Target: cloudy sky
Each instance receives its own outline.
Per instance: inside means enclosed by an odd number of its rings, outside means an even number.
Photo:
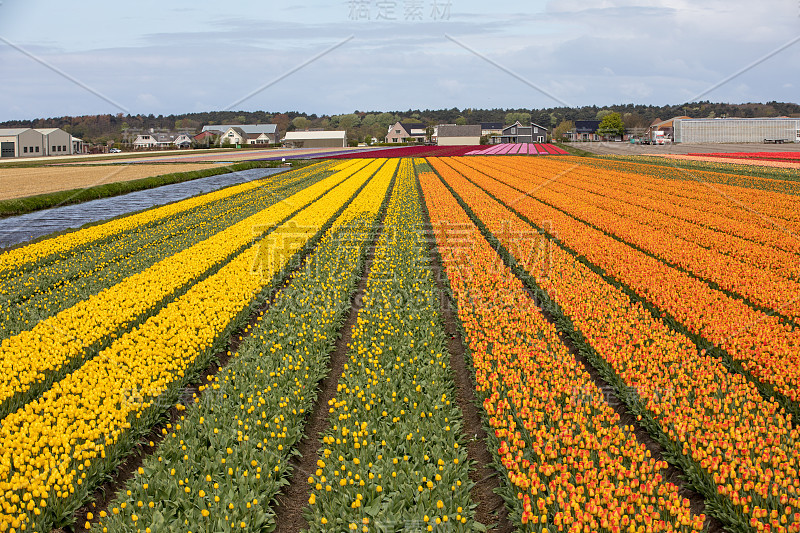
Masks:
[[[309,1],[243,0],[223,3],[197,0],[177,8],[178,2],[139,0],[135,2],[68,2],[52,0],[1,0],[0,13],[0,120],[104,113],[163,114],[228,109],[280,111],[293,110],[322,114],[418,108],[538,108],[559,105],[603,105],[616,103],[677,104],[696,98],[727,102],[800,101],[800,0],[765,0],[755,3],[733,0],[381,0]]]

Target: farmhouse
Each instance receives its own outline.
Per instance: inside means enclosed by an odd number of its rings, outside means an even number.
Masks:
[[[342,130],[338,131],[300,131],[288,132],[282,141],[284,145],[290,148],[324,148],[347,147],[347,142],[346,131]]]
[[[481,135],[486,136],[501,135],[503,128],[502,122],[487,122],[480,124],[481,130]]]
[[[480,145],[481,129],[481,125],[439,125],[437,131],[437,145],[442,146],[467,145]]]
[[[386,139],[387,143],[421,142],[425,142],[426,132],[426,126],[421,123],[405,123],[397,122],[389,128]]]
[[[524,126],[518,121],[514,124],[503,128],[500,137],[500,143],[541,143],[546,141],[547,135],[547,129],[537,124],[533,123]]]
[[[227,129],[221,136],[221,142],[226,142],[233,145],[267,145],[275,142],[276,132],[275,125],[268,125],[272,127],[270,132],[262,131],[248,131],[239,126],[233,126]]]
[[[800,118],[776,117],[750,118],[708,118],[696,119],[685,117],[679,117],[672,120],[673,126],[673,140],[677,143],[723,143],[800,142]]]

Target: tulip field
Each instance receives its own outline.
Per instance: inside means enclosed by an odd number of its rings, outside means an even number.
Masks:
[[[571,156],[542,157],[526,148],[485,155],[333,159],[112,220],[0,252],[0,532],[382,532],[585,532],[800,531],[800,200],[793,175],[782,179],[699,170],[685,171],[648,159],[639,162]]]

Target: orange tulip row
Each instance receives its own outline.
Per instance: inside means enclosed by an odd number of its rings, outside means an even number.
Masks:
[[[653,177],[632,173],[615,171],[592,162],[584,165],[604,178],[609,178],[635,186],[645,195],[661,199],[659,211],[664,212],[668,209],[678,217],[718,231],[794,253],[800,253],[800,243],[793,235],[800,233],[800,221],[797,217],[797,196],[790,194],[770,193],[762,191],[751,191],[745,188],[728,187],[707,183],[698,184],[679,180],[661,179],[660,174]],[[688,173],[686,179],[703,177]]]
[[[765,400],[743,376],[728,371],[719,360],[698,352],[692,342],[652,316],[641,304],[632,302],[624,292],[610,284],[588,266],[559,246],[553,246],[547,259],[549,270],[537,283],[556,303],[558,311],[571,320],[595,364],[611,374],[620,384],[636,392],[626,396],[629,407],[638,414],[642,423],[664,442],[716,510],[717,517],[731,524],[751,523],[756,529],[768,526],[771,531],[800,531],[800,442],[800,433],[776,403]],[[514,242],[512,234],[531,230],[529,225],[441,160],[431,158],[431,163],[505,247],[518,248],[513,254],[527,272],[536,272],[542,267],[526,247],[528,240]],[[591,257],[600,244],[596,237],[587,234],[581,252]],[[658,273],[652,271],[650,279],[659,282]],[[569,228],[559,228],[559,235],[564,236]],[[639,260],[629,254],[628,261],[632,263]],[[673,288],[663,283],[665,292]]]
[[[711,209],[716,213],[739,220],[750,226],[773,227],[769,219],[752,220],[752,209],[769,217],[800,224],[800,214],[792,208],[793,200],[800,191],[800,185],[795,176],[789,176],[784,180],[757,178],[667,166],[663,164],[655,165],[638,164],[628,162],[581,158],[559,158],[562,162],[595,168],[606,174],[622,175],[626,178],[645,187],[663,191],[665,179],[670,183],[669,191],[675,198],[677,204],[691,199],[705,201],[711,199]]]
[[[489,166],[493,171],[491,175],[525,192],[536,186],[539,199],[546,193],[554,198],[546,202],[564,209],[564,196],[569,195],[569,205],[578,198],[598,209],[604,223],[602,229],[613,232],[617,229],[613,221],[620,217],[634,221],[636,226],[643,225],[642,231],[652,234],[658,230],[660,239],[670,243],[674,251],[681,252],[676,262],[687,268],[693,268],[692,260],[696,263],[703,257],[698,274],[718,282],[714,277],[716,270],[707,268],[710,262],[724,272],[741,271],[742,276],[769,276],[768,282],[776,276],[797,281],[800,277],[800,256],[787,250],[800,250],[800,240],[773,228],[764,231],[763,239],[756,241],[745,239],[722,230],[712,229],[707,221],[722,218],[721,223],[712,225],[729,227],[731,223],[741,225],[746,223],[720,217],[710,212],[714,201],[696,201],[696,208],[678,204],[669,192],[649,189],[637,183],[630,183],[625,173],[601,173],[590,167],[575,167],[553,182],[552,176],[564,172],[564,163],[547,161],[542,164],[534,164],[525,158],[497,158],[479,161],[479,165],[470,164],[475,161],[465,157],[464,162],[480,170]],[[662,180],[661,187],[666,190],[672,183]],[[673,235],[672,239],[664,239],[664,234]],[[784,249],[767,244],[773,242]],[[626,229],[632,222],[624,221]],[[800,202],[794,207],[800,212]],[[757,229],[750,223],[748,229]]]
[[[708,249],[683,238],[665,235],[664,228],[673,225],[666,215],[661,222],[661,227],[653,227],[646,221],[657,217],[649,211],[641,210],[639,214],[629,205],[560,185],[555,182],[539,189],[535,193],[536,199],[542,203],[542,207],[552,207],[595,227],[643,250],[672,265],[678,266],[702,280],[714,283],[724,290],[743,296],[756,304],[767,308],[794,319],[800,318],[800,301],[796,296],[800,291],[800,283],[756,266],[719,253],[714,249]],[[493,178],[517,190],[518,194],[526,192],[532,185],[541,186],[547,181],[531,179],[527,168],[518,171],[495,168],[482,162],[478,162],[469,166],[486,175],[490,183]],[[792,256],[792,262],[785,265],[792,271],[798,272],[800,265],[800,256]],[[724,243],[727,236],[720,235],[717,240]],[[460,162],[453,162],[454,168],[462,168]]]
[[[678,182],[629,172],[615,172],[588,165],[582,167],[605,180],[609,178],[630,192],[651,199],[642,206],[731,235],[737,235],[747,240],[771,245],[777,248],[796,252],[800,250],[800,243],[790,234],[800,232],[800,219],[797,206],[797,196],[788,194],[756,192],[736,187],[722,187],[715,185]]]
[[[771,385],[787,397],[796,402],[800,400],[800,365],[796,359],[800,348],[800,331],[782,323],[778,317],[766,315],[696,279],[634,249],[549,206],[529,197],[521,198],[518,191],[456,162],[450,162],[490,193],[508,204],[515,202],[514,208],[533,222],[546,220],[552,223],[560,241],[635,291],[638,295],[669,314],[695,334],[724,349],[748,371],[762,381]]]
[[[547,322],[531,297],[434,174],[426,173],[419,175],[436,238],[473,359],[477,385],[489,424],[495,429],[493,453],[502,466],[518,505],[511,513],[525,531],[542,531],[549,526],[576,532],[585,528],[644,527],[648,531],[701,531],[705,515],[693,515],[673,484],[664,481],[662,473],[666,464],[651,457],[646,447],[638,442],[628,426],[620,426],[619,417],[605,400],[602,392],[559,339],[555,327]]]

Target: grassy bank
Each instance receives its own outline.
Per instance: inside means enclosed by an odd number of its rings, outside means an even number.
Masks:
[[[599,157],[598,155],[588,151],[576,147],[569,143],[554,142],[553,144],[563,149],[568,152],[572,155],[583,157]]]

